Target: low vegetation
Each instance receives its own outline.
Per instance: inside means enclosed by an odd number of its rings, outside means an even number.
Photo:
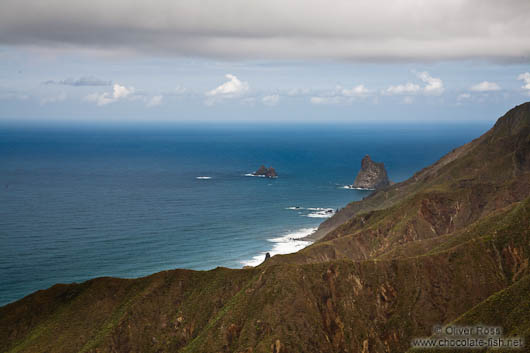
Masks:
[[[298,253],[274,257],[256,268],[236,270],[221,268],[209,271],[172,270],[137,279],[98,278],[79,284],[57,285],[0,308],[0,352],[248,352],[407,352],[412,338],[429,336],[434,325],[457,324],[465,325],[484,324],[502,327],[506,336],[518,335],[530,343],[530,274],[528,265],[530,250],[530,102],[513,109],[500,119],[491,130],[479,138],[451,152],[433,165],[417,173],[410,179],[376,192],[364,200],[350,204],[321,226],[317,234],[321,239]]]

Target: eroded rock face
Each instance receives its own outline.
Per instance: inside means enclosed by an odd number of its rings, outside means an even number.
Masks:
[[[253,173],[253,175],[258,176],[263,176],[269,178],[275,178],[278,176],[274,168],[273,167],[267,168],[263,165],[258,169],[258,170]]]
[[[358,174],[352,186],[352,187],[356,188],[371,189],[380,189],[390,185],[387,173],[383,163],[374,162],[368,154],[361,160],[361,169]]]
[[[268,170],[264,165],[260,165],[262,166],[252,174],[257,175],[265,175],[268,171]]]

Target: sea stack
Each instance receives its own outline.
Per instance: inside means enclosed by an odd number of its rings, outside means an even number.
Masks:
[[[351,188],[372,189],[377,190],[389,186],[390,184],[386,170],[383,163],[374,162],[368,154],[361,160],[361,169],[358,174]]]
[[[254,176],[261,176],[269,178],[275,178],[278,176],[274,168],[272,167],[266,168],[263,164],[258,170],[253,173]]]

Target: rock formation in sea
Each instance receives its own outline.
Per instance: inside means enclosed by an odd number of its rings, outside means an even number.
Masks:
[[[242,270],[219,267],[209,271],[170,270],[135,279],[100,277],[81,283],[59,284],[36,292],[0,308],[0,352],[187,352],[191,353],[246,352],[261,353],[334,352],[411,353],[411,344],[422,343],[442,325],[502,328],[502,335],[492,337],[496,340],[511,338],[527,346],[513,352],[527,352],[530,339],[530,212],[530,105],[529,101],[509,111],[484,135],[451,151],[435,163],[419,171],[409,179],[374,192],[367,198],[348,204],[323,223],[311,237],[315,242],[297,253],[273,256],[260,265]],[[454,352],[458,350],[426,349],[421,352]],[[469,338],[455,335],[447,338],[463,341]]]
[[[263,176],[269,178],[275,178],[278,176],[274,168],[272,167],[266,168],[263,164],[258,170],[253,173],[254,176]]]
[[[267,177],[272,178],[276,178],[278,176],[274,168],[272,167],[270,167],[267,174],[266,175]]]
[[[368,154],[361,160],[361,168],[352,186],[354,188],[373,189],[377,190],[389,186],[390,184],[386,170],[383,163],[379,163],[372,160]]]

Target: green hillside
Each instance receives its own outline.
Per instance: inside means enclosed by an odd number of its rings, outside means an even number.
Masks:
[[[350,204],[321,225],[316,235],[319,241],[297,253],[274,257],[256,268],[236,270],[221,268],[209,271],[172,270],[137,279],[98,278],[79,284],[57,285],[0,308],[0,352],[363,352],[407,352],[412,338],[429,336],[433,326],[451,323],[465,325],[486,324],[502,326],[506,335],[520,335],[530,344],[530,273],[528,264],[530,255],[530,102],[509,110],[486,134],[448,154],[406,181],[376,192],[364,200]]]

